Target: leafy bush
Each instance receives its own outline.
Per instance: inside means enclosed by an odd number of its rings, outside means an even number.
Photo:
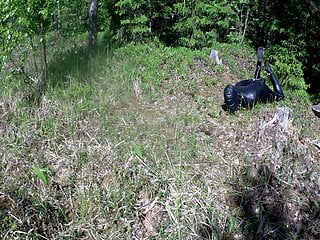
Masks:
[[[279,79],[284,88],[286,88],[291,91],[295,95],[305,98],[308,98],[307,90],[309,86],[305,82],[304,78],[303,65],[297,58],[304,56],[304,52],[300,51],[296,46],[286,41],[282,41],[282,45],[276,45],[270,48],[268,53],[270,60],[274,67],[274,71]]]
[[[229,33],[236,29],[238,24],[237,3],[232,1],[226,1],[222,0],[213,2],[206,0],[199,0],[195,1],[191,1],[187,3],[183,2],[177,3],[172,6],[177,15],[177,20],[173,27],[174,32],[178,33],[179,37],[179,44],[189,47],[202,47],[218,40],[220,41],[224,41]]]
[[[240,1],[230,1],[222,0],[216,1],[204,0],[182,1],[170,1],[152,2],[144,0],[135,1],[127,0],[120,0],[115,3],[116,9],[121,26],[118,32],[122,40],[131,41],[140,41],[152,37],[158,37],[168,45],[177,45],[194,48],[200,48],[218,41],[225,41],[230,40],[230,35],[234,39],[243,34],[242,26],[244,21],[242,11],[244,6],[248,6],[248,1],[244,0]]]

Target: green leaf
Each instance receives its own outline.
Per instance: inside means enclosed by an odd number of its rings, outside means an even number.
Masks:
[[[132,147],[134,152],[139,158],[143,158],[143,153],[141,147],[135,143],[132,143]]]
[[[229,219],[228,232],[231,233],[235,230],[236,222],[236,218],[234,216],[230,215],[229,214]]]
[[[47,169],[45,169],[34,166],[32,168],[33,173],[46,185],[48,185],[49,181],[48,180],[47,174],[46,176]]]

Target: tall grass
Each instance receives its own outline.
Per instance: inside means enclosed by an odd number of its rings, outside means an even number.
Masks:
[[[282,103],[259,105],[253,110],[243,110],[234,116],[222,111],[222,92],[226,84],[231,84],[252,73],[253,63],[247,56],[251,56],[252,51],[236,46],[217,46],[225,63],[219,66],[209,59],[209,50],[194,51],[184,48],[170,48],[157,44],[142,45],[127,45],[106,56],[102,51],[91,63],[86,59],[84,51],[77,47],[67,53],[52,56],[51,68],[51,84],[38,105],[27,105],[23,97],[24,85],[13,81],[3,81],[0,88],[4,90],[0,98],[0,155],[2,159],[0,180],[1,222],[1,238],[60,239],[248,239],[260,234],[265,240],[270,236],[290,237],[317,236],[316,228],[319,218],[317,207],[319,202],[312,192],[317,186],[310,183],[315,181],[319,169],[311,163],[317,159],[317,150],[310,144],[305,146],[306,151],[298,151],[300,140],[315,137],[308,131],[293,131],[280,159],[281,172],[261,167],[272,161],[273,144],[272,125],[262,139],[259,130],[261,125],[272,118],[275,107]],[[296,231],[296,223],[291,221],[289,227],[272,219],[274,215],[284,216],[289,206],[300,211],[303,220],[309,221],[304,231]],[[292,129],[308,124],[309,128],[315,128],[318,122],[301,106],[291,106],[296,114]],[[302,191],[301,181],[309,181],[312,191]],[[284,208],[272,208],[270,213],[267,207],[280,202]],[[261,214],[247,210],[252,205],[261,210]],[[304,161],[312,172],[308,179]],[[253,177],[249,174],[256,169],[258,173]],[[297,192],[295,183],[301,187]],[[276,231],[278,235],[271,235]]]

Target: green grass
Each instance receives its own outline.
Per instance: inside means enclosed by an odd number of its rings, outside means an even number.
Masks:
[[[301,145],[301,141],[316,140],[318,122],[308,110],[308,103],[288,100],[269,104],[258,104],[251,110],[243,109],[232,116],[221,109],[224,87],[250,75],[254,68],[254,51],[238,46],[221,44],[216,46],[225,64],[218,66],[208,58],[209,49],[194,51],[184,48],[169,48],[156,43],[135,45],[131,44],[116,50],[111,54],[99,53],[90,64],[84,56],[84,50],[77,47],[67,51],[68,55],[60,59],[63,53],[55,53],[51,60],[51,83],[38,105],[30,105],[24,100],[25,85],[14,78],[0,83],[0,89],[4,90],[0,98],[0,155],[2,159],[0,179],[1,222],[0,230],[2,238],[59,239],[83,239],[88,238],[123,239],[247,239],[257,234],[257,226],[261,225],[262,231],[268,237],[276,239],[282,234],[300,237],[317,236],[313,229],[319,222],[317,203],[309,205],[319,171],[317,164],[312,164],[317,158],[317,149],[311,144]],[[276,106],[288,105],[294,112],[293,125],[279,163],[273,158],[276,147],[273,124],[262,131],[261,126],[272,119]],[[304,222],[306,214],[312,214],[304,232],[295,231],[295,223],[283,217],[289,202],[292,207],[290,214],[297,210]],[[271,219],[277,213],[289,227]],[[246,209],[253,206],[262,210],[260,216]],[[310,190],[302,190],[301,181],[307,181]],[[255,196],[256,202],[248,202],[246,194]],[[273,164],[279,164],[280,170],[270,170]],[[272,203],[281,203],[283,208],[273,208]],[[269,215],[264,213],[268,207],[272,210]],[[265,164],[268,170],[258,171]],[[279,227],[273,229],[275,222]]]

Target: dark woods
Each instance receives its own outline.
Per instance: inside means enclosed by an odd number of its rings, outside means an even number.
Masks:
[[[61,0],[57,1],[49,0],[40,0],[33,9],[26,4],[22,4],[17,0],[11,0],[8,6],[4,3],[0,3],[1,8],[0,12],[1,56],[9,55],[12,49],[20,46],[31,39],[36,42],[40,31],[43,35],[58,36],[66,38],[89,32],[89,52],[92,57],[97,41],[98,32],[105,36],[105,41],[100,43],[107,45],[116,42],[116,46],[131,41],[137,42],[155,40],[170,46],[183,46],[194,49],[206,47],[212,48],[216,42],[222,42],[252,45],[255,49],[258,45],[268,49],[275,59],[271,59],[279,78],[283,79],[283,84],[293,88],[301,85],[304,80],[311,85],[310,91],[318,91],[320,87],[318,79],[320,75],[319,38],[320,6],[318,1],[312,0],[294,0],[286,1],[274,0],[219,0],[215,1],[209,0],[171,1],[167,0],[159,1],[139,0],[135,1],[121,0],[109,0],[73,1]],[[44,36],[40,39],[45,39],[49,36]],[[40,16],[36,18],[32,16]]]
[[[318,1],[306,0],[300,1],[296,0],[290,1],[282,1],[278,0],[274,1],[264,0],[257,0],[257,6],[252,13],[252,20],[249,27],[248,37],[256,47],[261,45],[269,47],[286,43],[286,47],[293,49],[296,56],[303,65],[304,77],[308,85],[311,84],[310,91],[315,92],[320,90],[320,83],[318,79],[320,78],[320,53],[319,55],[320,45],[319,37],[320,29],[319,25],[320,19],[320,5]]]
[[[156,38],[168,45],[180,45],[192,48],[210,47],[216,42],[226,42],[249,43],[255,47],[262,46],[266,49],[272,48],[271,52],[291,56],[278,58],[279,63],[290,64],[290,69],[284,69],[281,75],[289,75],[298,69],[302,71],[295,77],[307,80],[307,84],[311,84],[310,92],[320,91],[320,84],[318,80],[320,76],[320,46],[319,39],[320,6],[318,2],[311,0],[295,0],[287,1],[255,0],[231,1],[221,0],[217,1],[203,0],[181,1],[152,1],[142,0],[131,2],[124,0],[116,1],[101,1],[102,6],[105,6],[110,18],[102,21],[109,21],[116,33],[116,37],[126,41],[142,41]],[[283,83],[295,88],[297,84],[293,83]],[[101,22],[102,27],[107,22]]]

